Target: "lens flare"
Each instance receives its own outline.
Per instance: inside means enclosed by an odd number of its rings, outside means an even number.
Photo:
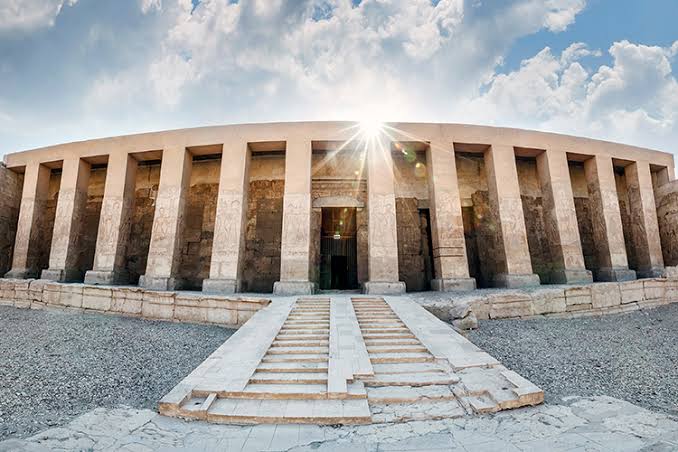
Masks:
[[[364,120],[360,122],[360,130],[364,137],[368,139],[373,139],[379,136],[384,130],[384,124],[377,120],[369,119],[371,120]]]

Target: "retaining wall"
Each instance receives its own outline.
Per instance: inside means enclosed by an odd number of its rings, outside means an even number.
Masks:
[[[229,297],[206,295],[195,293],[152,291],[136,287],[112,286],[99,286],[80,284],[66,284],[50,282],[45,280],[26,280],[0,279],[0,305],[7,305],[19,308],[42,309],[61,309],[107,313],[150,319],[183,322],[215,324],[235,328],[240,327],[259,310],[270,304],[270,299],[239,297]]]
[[[670,276],[666,278],[645,279],[623,282],[601,283],[572,286],[542,286],[538,288],[519,290],[501,290],[485,289],[466,293],[452,294],[434,299],[421,298],[415,300],[442,320],[450,322],[462,329],[477,327],[477,320],[496,319],[527,319],[539,317],[549,317],[566,318],[628,312],[678,302],[678,275],[675,269],[669,269]]]

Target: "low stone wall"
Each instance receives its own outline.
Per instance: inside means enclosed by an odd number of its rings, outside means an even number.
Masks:
[[[416,301],[442,320],[450,322],[460,329],[468,329],[477,327],[477,320],[496,319],[526,319],[538,317],[554,317],[563,318],[620,313],[672,303],[678,303],[678,275],[674,269],[670,269],[668,278],[644,279],[626,282],[596,283],[587,285],[569,286],[563,285],[520,290],[490,289],[479,290],[467,293],[449,294],[435,298],[417,297]]]
[[[42,309],[50,308],[107,313],[151,319],[183,322],[215,324],[236,328],[241,326],[259,310],[270,304],[270,299],[205,295],[198,293],[151,291],[136,287],[114,286],[99,286],[80,284],[64,284],[41,280],[26,280],[0,279],[0,305],[8,305],[20,308]]]

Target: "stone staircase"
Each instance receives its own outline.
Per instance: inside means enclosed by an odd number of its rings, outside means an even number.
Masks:
[[[309,423],[332,424],[358,424],[371,422],[365,387],[360,381],[349,381],[344,395],[328,394],[330,325],[330,298],[301,299],[296,302],[272,343],[242,390],[223,393],[213,393],[206,396],[193,398],[184,405],[182,414],[191,418],[191,408],[205,411],[205,419],[217,423]]]
[[[366,387],[371,411],[375,422],[387,422],[444,417],[458,417],[466,414],[451,387],[459,383],[460,379],[454,375],[449,366],[439,362],[394,312],[382,298],[356,298],[352,300],[357,319],[374,369],[374,376],[362,379]]]
[[[160,402],[161,414],[206,420],[214,423],[257,424],[271,423],[356,424],[449,418],[541,403],[544,395],[539,388],[504,367],[419,306],[409,301],[357,296],[353,297],[305,297],[274,304],[256,315]]]

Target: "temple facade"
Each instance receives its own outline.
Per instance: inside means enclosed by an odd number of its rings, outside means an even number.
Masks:
[[[521,287],[545,284],[582,284],[598,281],[621,281],[662,276],[667,266],[678,266],[678,191],[672,154],[602,141],[540,132],[469,125],[392,123],[369,129],[350,122],[300,122],[206,127],[91,140],[7,154],[0,176],[3,197],[0,268],[7,278],[29,278],[108,285],[137,285],[154,290],[201,290],[206,293],[269,292],[280,294],[309,294],[321,290],[361,290],[367,293],[390,294],[424,290],[447,291],[491,287]]]

